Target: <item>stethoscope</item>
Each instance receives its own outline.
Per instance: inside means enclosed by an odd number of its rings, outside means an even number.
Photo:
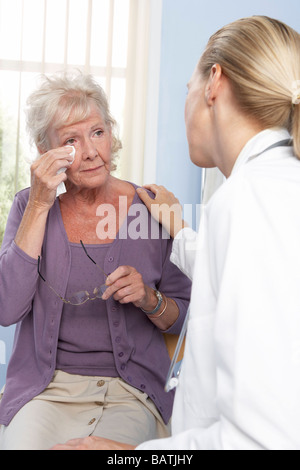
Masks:
[[[182,362],[178,366],[177,363],[180,351],[187,333],[189,317],[190,317],[190,307],[189,307],[177,344],[167,377],[165,387],[165,391],[169,392],[177,387],[179,383],[179,377],[181,372],[182,366]],[[247,163],[253,160],[261,155],[266,152],[274,148],[279,147],[293,146],[293,139],[287,139],[275,143],[259,153],[250,157],[247,161]],[[205,185],[205,177],[203,180]]]

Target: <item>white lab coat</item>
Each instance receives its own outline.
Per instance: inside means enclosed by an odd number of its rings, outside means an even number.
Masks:
[[[281,129],[263,131],[248,142],[238,157],[231,176],[216,193],[203,210],[195,253],[192,240],[197,235],[189,229],[184,229],[174,242],[172,261],[193,278],[193,287],[185,357],[174,404],[172,438],[147,442],[137,449],[167,450],[280,449],[300,449],[300,162],[293,154],[292,147],[276,147],[249,161],[250,157],[261,152],[276,142],[289,138],[288,131]]]

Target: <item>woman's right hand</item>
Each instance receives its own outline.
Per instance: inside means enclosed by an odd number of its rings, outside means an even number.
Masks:
[[[73,156],[71,155],[72,147],[66,146],[61,148],[50,150],[33,163],[31,167],[31,188],[28,203],[15,238],[16,245],[28,255],[37,260],[41,254],[48,214],[55,201],[58,185],[62,182],[66,181],[67,176],[64,172],[58,175],[57,172],[63,168],[69,168],[73,160]]]
[[[58,174],[56,173],[63,168],[69,168],[73,161],[72,152],[72,147],[67,146],[56,149],[52,149],[44,154],[31,165],[31,188],[29,200],[29,205],[39,209],[50,210],[54,203],[56,198],[56,192],[59,184],[67,180],[67,176],[65,172]]]

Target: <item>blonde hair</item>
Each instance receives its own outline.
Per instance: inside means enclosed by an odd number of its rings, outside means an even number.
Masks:
[[[49,150],[49,145],[47,137],[47,133],[50,127],[60,128],[67,123],[71,125],[86,119],[90,115],[91,109],[91,104],[95,104],[106,124],[111,131],[112,135],[112,153],[111,170],[116,170],[116,159],[119,151],[122,147],[118,134],[117,124],[110,113],[107,97],[104,91],[91,75],[85,75],[80,72],[75,72],[71,74],[64,73],[56,74],[50,77],[43,75],[40,78],[41,83],[37,90],[30,95],[27,101],[27,129],[30,136],[31,140],[37,147]]]
[[[300,78],[300,35],[294,30],[280,21],[262,16],[255,16],[236,21],[224,27],[211,37],[199,62],[199,71],[204,78],[208,78],[214,64],[219,64],[222,68],[225,75],[230,79],[238,104],[246,114],[256,119],[264,128],[281,127],[287,128],[293,137],[295,154],[300,160],[300,104],[293,104],[293,86]]]

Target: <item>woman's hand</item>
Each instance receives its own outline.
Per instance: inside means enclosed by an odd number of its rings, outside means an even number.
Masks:
[[[40,256],[42,245],[44,240],[45,230],[48,214],[55,201],[57,188],[59,184],[68,178],[64,172],[58,175],[57,172],[63,168],[68,168],[73,161],[73,158],[70,153],[73,148],[68,146],[54,150],[50,150],[31,165],[31,187],[29,200],[20,225],[15,238],[15,243],[26,253],[31,257],[36,259]]]
[[[128,266],[121,266],[108,276],[106,283],[107,289],[102,297],[103,300],[107,300],[113,296],[114,300],[124,304],[132,303],[138,308],[142,309],[146,312],[151,312],[156,308],[158,300],[154,290],[144,284],[143,279],[141,274],[137,272],[135,268]],[[153,318],[155,315],[149,317],[156,327],[164,331],[168,330],[176,321],[179,315],[179,309],[176,303],[173,299],[167,298],[167,305],[164,303],[163,307],[167,307],[164,315],[158,318]]]
[[[151,213],[152,217],[158,221],[173,238],[175,238],[179,231],[188,225],[183,219],[182,208],[178,199],[170,192],[162,186],[152,185],[148,185],[141,188],[137,189],[137,193],[148,209]],[[152,199],[145,190],[146,188],[155,194],[155,199]]]
[[[56,450],[60,451],[67,450],[86,450],[84,451],[91,450],[135,450],[135,447],[130,445],[126,444],[119,443],[114,441],[94,436],[84,438],[80,439],[74,439],[69,441],[65,444],[59,445],[54,446],[51,450]]]
[[[69,168],[69,167],[73,161],[72,152],[72,147],[66,146],[56,149],[50,150],[33,163],[31,167],[31,188],[29,200],[29,205],[35,208],[50,210],[54,203],[56,198],[56,192],[59,184],[67,180],[65,172],[58,174],[56,173],[63,168]]]
[[[114,300],[124,304],[133,303],[137,308],[141,308],[147,311],[151,311],[157,306],[157,299],[154,290],[144,284],[142,275],[134,268],[129,266],[119,266],[106,280],[107,289],[101,299],[106,300],[113,296]]]

